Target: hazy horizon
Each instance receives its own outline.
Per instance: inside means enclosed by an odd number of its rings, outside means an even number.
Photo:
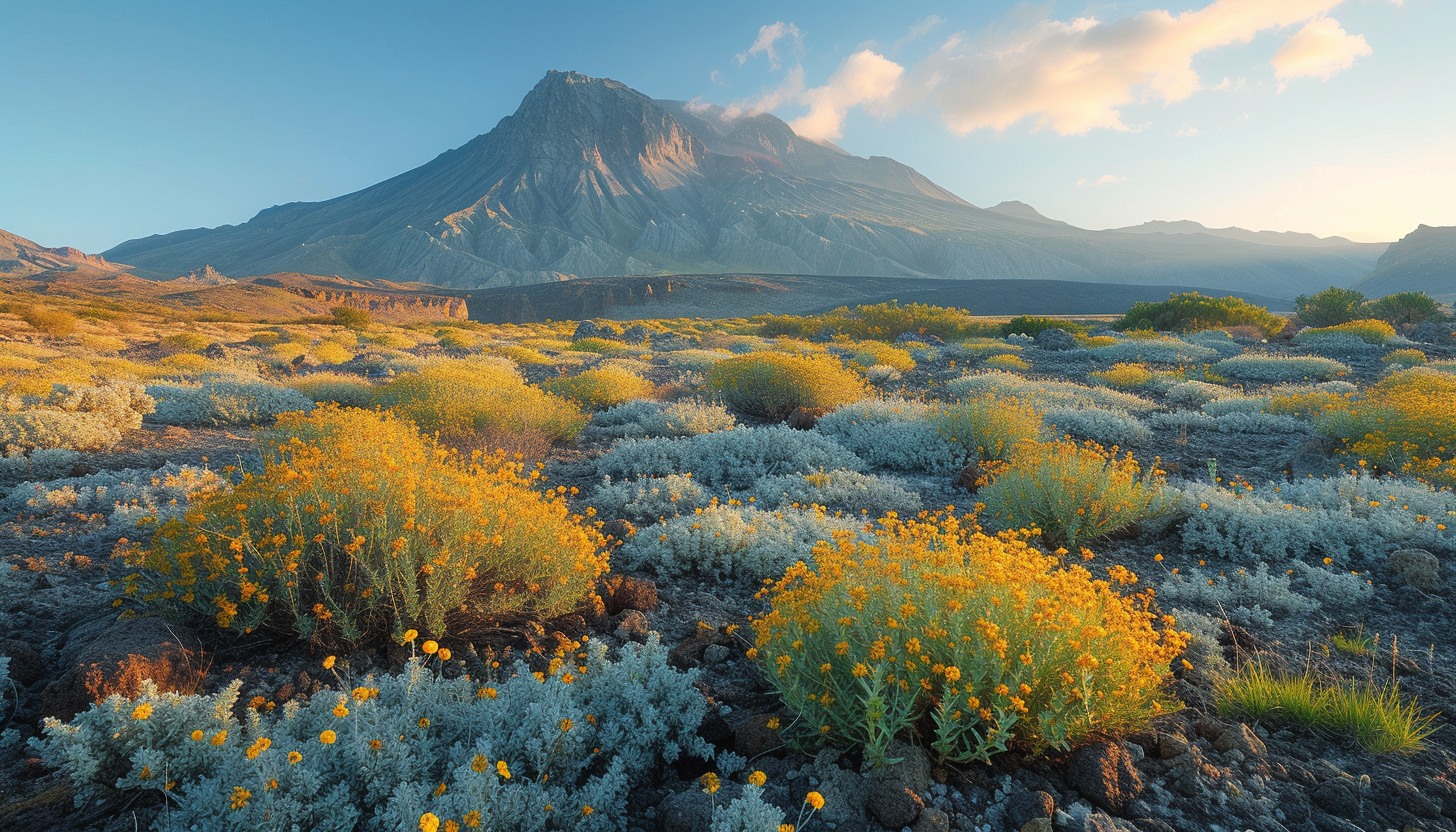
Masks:
[[[1390,243],[1420,225],[1456,225],[1456,108],[1442,82],[1456,65],[1440,41],[1456,22],[1456,8],[1433,0],[1294,0],[1277,4],[1240,0],[1198,1],[1193,9],[1154,3],[996,3],[913,14],[877,5],[812,4],[793,10],[758,2],[665,15],[651,4],[559,4],[550,11],[509,7],[423,12],[374,3],[198,8],[173,3],[32,5],[7,10],[17,37],[10,60],[25,81],[0,88],[0,106],[16,116],[0,135],[0,227],[48,246],[72,245],[94,254],[139,236],[243,222],[273,204],[331,199],[402,173],[493,128],[549,68],[613,78],[655,98],[688,100],[778,115],[808,137],[830,140],[856,156],[892,156],[979,207],[1017,199],[1056,219],[1099,230],[1167,219]]]

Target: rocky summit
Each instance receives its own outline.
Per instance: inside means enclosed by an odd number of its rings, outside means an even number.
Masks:
[[[743,115],[693,103],[655,100],[619,82],[552,70],[496,128],[414,170],[352,194],[322,202],[275,205],[242,225],[180,231],[126,242],[105,253],[107,258],[168,275],[185,274],[208,265],[234,277],[290,272],[468,287],[523,285],[580,276],[746,273],[894,277],[1051,279],[1132,284],[1184,284],[1286,297],[1353,282],[1368,273],[1384,246],[1229,233],[1182,222],[1172,229],[1085,230],[1047,218],[1020,202],[979,209],[892,158],[854,156],[834,146],[805,139],[771,114]]]

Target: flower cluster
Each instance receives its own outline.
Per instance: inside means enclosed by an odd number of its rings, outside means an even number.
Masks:
[[[223,628],[245,633],[264,625],[303,636],[351,642],[416,625],[438,636],[448,629],[447,617],[482,622],[508,615],[552,615],[567,612],[580,602],[606,567],[602,535],[568,511],[562,491],[537,491],[539,470],[526,474],[521,465],[500,455],[465,460],[419,435],[410,423],[385,413],[325,407],[310,415],[284,416],[265,456],[265,469],[190,504],[184,517],[161,524],[149,545],[124,547],[121,554],[136,571],[125,579],[125,594],[152,607],[203,614]]]
[[[909,522],[886,518],[868,539],[845,533],[815,548],[815,567],[799,564],[764,590],[772,610],[754,619],[755,655],[769,681],[798,716],[789,735],[798,743],[861,746],[871,764],[883,764],[890,741],[924,717],[933,725],[932,747],[950,760],[984,760],[1015,742],[1034,748],[1065,748],[1090,735],[1135,726],[1171,706],[1161,688],[1184,637],[1150,612],[1151,592],[1127,598],[1114,587],[1138,581],[1127,569],[1113,567],[1112,582],[1095,580],[1081,567],[1061,567],[1057,558],[1038,552],[1017,535],[990,536],[948,513]]]

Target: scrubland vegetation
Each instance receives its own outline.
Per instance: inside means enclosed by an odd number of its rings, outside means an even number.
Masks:
[[[1042,790],[1071,821],[1172,826],[1314,829],[1338,811],[1316,793],[1335,777],[1271,776],[1323,757],[1349,773],[1365,815],[1392,826],[1414,810],[1357,792],[1365,769],[1425,791],[1455,762],[1442,729],[1453,688],[1449,558],[1456,547],[1456,340],[1418,298],[1364,300],[1335,290],[1302,300],[1297,323],[1235,299],[1180,295],[1113,320],[979,319],[959,310],[889,303],[808,316],[653,321],[625,332],[610,325],[388,324],[356,309],[308,322],[205,321],[154,308],[109,317],[85,306],[8,304],[0,315],[0,626],[0,755],[53,771],[0,808],[0,819],[91,806],[78,828],[104,828],[126,808],[155,829],[710,829],[716,832],[830,828],[1027,829],[1016,795]],[[91,621],[121,633],[160,618],[187,651],[191,681],[127,652],[77,672],[75,705],[57,706]],[[905,821],[887,806],[908,788],[915,809]],[[34,671],[23,641],[60,668]]]

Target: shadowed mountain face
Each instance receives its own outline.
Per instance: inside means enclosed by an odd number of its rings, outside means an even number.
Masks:
[[[1456,227],[1435,227],[1420,225],[1417,229],[1389,247],[1379,259],[1373,272],[1354,286],[1370,299],[1399,292],[1416,291],[1425,292],[1444,301],[1456,301]]]
[[[796,135],[784,122],[767,114],[729,118],[722,109],[652,99],[617,82],[552,71],[494,129],[414,170],[361,191],[321,203],[297,203],[269,208],[244,225],[176,232],[122,243],[105,256],[154,271],[180,275],[209,264],[234,277],[287,271],[465,287],[512,286],[583,276],[734,272],[922,278],[1025,278],[1146,284],[1184,284],[1286,297],[1352,283],[1367,274],[1383,247],[1332,241],[1325,245],[1191,233],[1093,232],[1050,220],[1018,202],[980,210],[903,165],[885,157],[861,158]]]

